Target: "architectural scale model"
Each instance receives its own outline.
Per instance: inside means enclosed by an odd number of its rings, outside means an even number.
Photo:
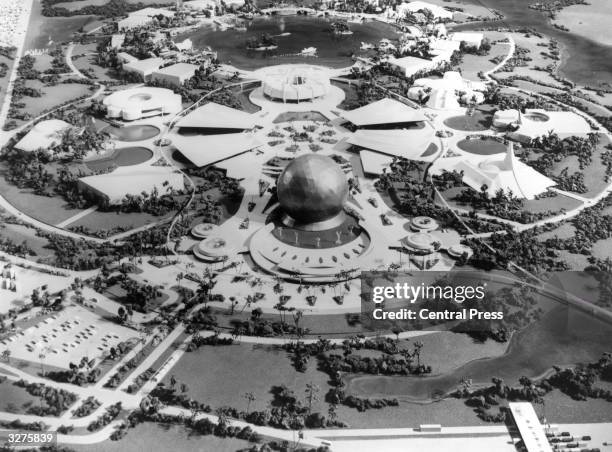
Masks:
[[[612,39],[609,31],[612,3],[607,0],[518,1],[494,0],[364,1],[0,0],[0,450],[87,451],[472,452],[612,451]]]

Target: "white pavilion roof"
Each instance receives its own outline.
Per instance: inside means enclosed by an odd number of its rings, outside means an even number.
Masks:
[[[174,171],[168,167],[155,167],[149,166],[138,169],[127,166],[125,167],[119,167],[111,173],[88,176],[80,178],[80,182],[85,185],[108,197],[110,204],[120,203],[126,195],[140,195],[142,192],[151,193],[156,187],[160,195],[165,194],[168,188],[179,189],[184,189],[183,175]]]
[[[423,129],[395,130],[358,130],[347,139],[347,143],[391,156],[403,157],[411,160],[426,161],[432,161],[437,153],[426,156],[423,155],[433,140],[433,132],[428,126]]]
[[[171,138],[173,145],[188,159],[195,165],[199,167],[213,164],[227,159],[259,147],[262,144],[254,138],[251,134],[243,133],[232,133],[228,134],[204,135],[185,135],[173,134]]]
[[[56,119],[47,120],[41,121],[34,126],[14,147],[24,151],[31,152],[41,148],[48,149],[60,143],[61,139],[61,132],[66,129],[72,127],[72,125],[62,120]]]
[[[357,126],[375,125],[399,123],[425,121],[426,119],[423,113],[400,102],[388,98],[384,98],[354,110],[341,112],[340,116],[346,120]]]
[[[483,185],[487,185],[487,193],[491,197],[495,196],[496,192],[501,189],[506,192],[510,190],[518,198],[532,199],[557,183],[516,158],[514,154],[512,142],[509,144],[507,152],[492,157],[464,156],[439,159],[440,165],[433,171],[438,173],[442,170],[463,172],[463,182],[475,190],[480,191]]]
[[[581,116],[571,111],[548,111],[540,109],[528,109],[525,114],[520,115],[520,125],[518,130],[514,133],[518,135],[522,135],[533,139],[547,134],[550,130],[562,136],[588,134],[592,131],[590,126],[586,120]],[[532,117],[539,118],[534,120]]]
[[[176,127],[203,128],[217,128],[240,129],[252,129],[255,125],[255,115],[219,104],[213,102],[209,102],[188,114],[178,121]]]

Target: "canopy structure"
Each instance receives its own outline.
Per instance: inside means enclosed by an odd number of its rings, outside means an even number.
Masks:
[[[150,193],[156,189],[160,195],[167,193],[169,188],[179,190],[184,188],[184,183],[182,174],[175,172],[168,167],[153,167],[149,166],[139,169],[135,169],[132,167],[120,167],[110,173],[83,177],[79,179],[79,185],[82,190],[92,192],[104,199],[109,204],[119,204],[128,195],[136,196],[142,194],[143,192]]]
[[[458,102],[455,90],[454,89],[441,88],[439,89],[433,89],[427,102],[427,107],[438,110],[458,110],[461,108]]]
[[[446,57],[443,56],[448,54],[448,52],[442,52],[443,55],[439,58],[435,58],[431,60],[410,56],[400,57],[402,58],[389,57],[387,61],[389,65],[400,71],[406,78],[422,72],[430,71],[438,67],[441,61],[445,61]]]
[[[397,8],[399,13],[404,15],[409,12],[414,14],[423,10],[429,10],[432,14],[434,18],[439,19],[443,19],[452,20],[453,16],[452,12],[440,6],[430,3],[418,0],[407,3],[400,4]]]
[[[563,138],[574,135],[585,135],[592,132],[591,126],[582,116],[570,111],[548,111],[540,109],[529,109],[523,114],[519,114],[517,124],[519,129],[507,135],[511,138],[523,142],[528,142],[532,139],[548,134],[550,130]]]
[[[390,166],[393,161],[393,157],[391,156],[367,150],[361,150],[359,154],[363,169],[365,174],[376,175],[381,175],[385,170],[389,170]]]
[[[429,127],[413,130],[359,130],[347,139],[347,143],[391,156],[395,156],[405,158],[411,160],[426,161],[430,161],[434,159],[436,152],[429,152],[429,148],[432,143],[434,135],[432,130]]]
[[[171,138],[173,145],[189,160],[195,165],[199,167],[210,165],[230,158],[257,148],[261,145],[251,134],[243,133],[230,133],[228,134],[206,135],[186,135],[173,134]]]
[[[344,119],[359,127],[377,126],[391,124],[398,124],[414,122],[421,122],[427,120],[421,111],[412,108],[403,103],[388,98],[384,98],[359,108],[349,111],[342,112],[340,116]]]
[[[72,127],[72,125],[62,120],[56,119],[39,121],[20,141],[16,143],[14,147],[27,152],[31,152],[39,149],[43,149],[47,150],[59,144],[61,140],[61,135],[62,131]]]
[[[441,173],[443,169],[450,172],[454,170],[463,173],[463,182],[475,190],[480,191],[485,184],[487,193],[492,198],[500,189],[506,192],[511,191],[517,198],[533,199],[538,195],[544,192],[550,187],[554,186],[555,182],[519,160],[515,156],[511,142],[506,153],[501,153],[493,157],[469,156],[451,157],[439,160],[440,165],[432,169],[433,173]]]
[[[176,123],[177,128],[226,129],[238,130],[251,129],[255,127],[255,116],[249,113],[212,102],[209,102],[193,111],[185,116]]]

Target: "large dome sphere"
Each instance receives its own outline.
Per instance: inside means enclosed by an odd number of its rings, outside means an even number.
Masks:
[[[308,154],[296,158],[287,166],[278,178],[277,187],[277,193],[281,207],[289,216],[299,223],[308,224],[325,221],[337,216],[342,210],[348,196],[348,183],[345,175],[337,163],[329,157],[317,154]]]

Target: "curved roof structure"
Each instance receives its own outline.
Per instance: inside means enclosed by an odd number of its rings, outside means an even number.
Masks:
[[[108,117],[120,117],[126,120],[134,120],[144,117],[162,114],[171,114],[178,113],[182,108],[181,96],[166,88],[161,88],[142,86],[141,87],[131,88],[114,92],[105,98],[102,102],[108,107]]]
[[[174,171],[168,167],[157,167],[147,166],[147,167],[136,169],[132,167],[120,167],[110,173],[83,177],[79,179],[80,186],[87,188],[106,198],[109,204],[117,204],[122,202],[126,195],[140,195],[143,191],[149,193],[156,189],[160,194],[164,194],[170,188],[179,190],[184,188],[183,175]]]
[[[223,129],[251,129],[255,127],[256,116],[246,112],[222,105],[212,102],[210,102],[198,108],[197,108],[182,118],[176,123],[176,127],[183,128],[200,128]]]
[[[263,90],[264,94],[272,98],[287,101],[298,101],[314,99],[326,95],[329,91],[331,86],[329,78],[329,73],[323,68],[306,65],[281,65],[266,69],[263,79]]]
[[[482,186],[486,184],[488,196],[493,197],[500,189],[506,192],[511,191],[517,198],[534,199],[538,195],[555,185],[554,181],[541,174],[528,165],[518,160],[514,154],[512,142],[510,143],[507,152],[499,154],[493,157],[483,157],[469,156],[451,157],[440,160],[441,165],[434,170],[441,173],[441,169],[463,172],[463,182],[475,190],[480,191]]]
[[[207,135],[188,135],[172,134],[171,139],[174,146],[188,159],[195,165],[199,167],[210,165],[235,156],[259,147],[262,144],[254,138],[251,134],[243,133],[231,133],[227,134]]]
[[[437,153],[428,153],[427,151],[434,138],[434,132],[429,126],[422,129],[398,130],[358,130],[346,140],[348,143],[357,146],[392,156],[402,157],[410,160],[427,161],[432,161]]]
[[[51,119],[38,122],[32,128],[20,141],[16,143],[14,147],[24,151],[31,152],[40,149],[48,149],[60,143],[62,131],[73,126],[65,121],[57,119]]]
[[[426,121],[424,113],[396,100],[384,98],[364,106],[353,110],[341,112],[340,116],[344,119],[359,127],[371,125],[393,124]]]

